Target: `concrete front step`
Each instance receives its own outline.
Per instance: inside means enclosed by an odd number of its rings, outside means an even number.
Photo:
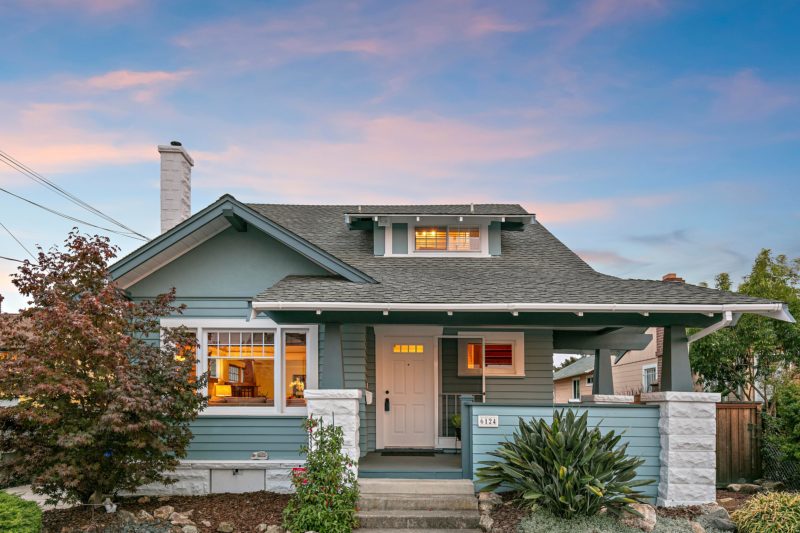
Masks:
[[[480,516],[477,510],[378,510],[376,511],[359,511],[357,514],[361,527],[365,528],[386,529],[423,529],[427,530],[436,529],[475,529],[479,527]]]
[[[457,494],[429,495],[407,494],[361,494],[357,508],[364,511],[381,510],[478,510],[478,499],[472,494]]]
[[[359,490],[362,495],[385,494],[393,494],[422,495],[426,496],[435,495],[475,495],[475,488],[473,482],[467,479],[450,480],[416,479],[359,479]]]

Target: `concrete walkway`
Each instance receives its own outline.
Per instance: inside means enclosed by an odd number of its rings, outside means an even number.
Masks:
[[[31,489],[30,485],[25,485],[21,486],[13,487],[5,489],[5,492],[18,496],[24,500],[36,502],[43,511],[55,509],[64,509],[72,507],[73,505],[61,503],[55,506],[51,505],[45,503],[46,497],[41,495],[34,494]]]

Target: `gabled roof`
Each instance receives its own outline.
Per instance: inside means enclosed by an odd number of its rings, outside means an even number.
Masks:
[[[569,365],[554,372],[553,379],[554,381],[582,375],[589,373],[593,373],[594,369],[594,360],[595,358],[592,354],[581,358]]]
[[[281,242],[338,277],[353,283],[375,283],[371,277],[300,235],[296,234],[237,200],[229,195],[224,195],[220,199],[163,234],[147,243],[118,261],[109,268],[110,274],[123,287],[128,287],[149,273],[167,263],[224,230],[234,226],[250,225]]]

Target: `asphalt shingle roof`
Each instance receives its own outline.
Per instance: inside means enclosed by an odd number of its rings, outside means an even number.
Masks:
[[[594,368],[594,356],[589,355],[581,358],[569,365],[554,372],[553,379],[555,381],[580,375],[582,375],[588,372],[593,372]]]
[[[601,304],[699,304],[762,303],[766,300],[685,284],[646,280],[622,279],[599,273],[594,270],[539,223],[525,225],[524,231],[501,231],[501,256],[481,258],[449,257],[377,257],[373,255],[373,237],[370,231],[350,230],[345,222],[345,214],[358,213],[358,205],[316,205],[248,204],[252,209],[375,279],[377,284],[354,283],[334,276],[288,276],[257,296],[256,301],[290,301],[399,303],[568,303]],[[475,204],[475,210],[526,214],[525,210],[519,205]],[[426,209],[457,211],[471,206],[412,206],[401,207],[411,213],[422,213]],[[362,213],[388,213],[399,206],[361,206]]]

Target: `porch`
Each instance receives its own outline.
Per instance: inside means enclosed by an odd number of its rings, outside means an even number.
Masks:
[[[359,462],[359,478],[422,479],[462,479],[462,459],[461,452],[437,450],[381,450],[367,453]]]

